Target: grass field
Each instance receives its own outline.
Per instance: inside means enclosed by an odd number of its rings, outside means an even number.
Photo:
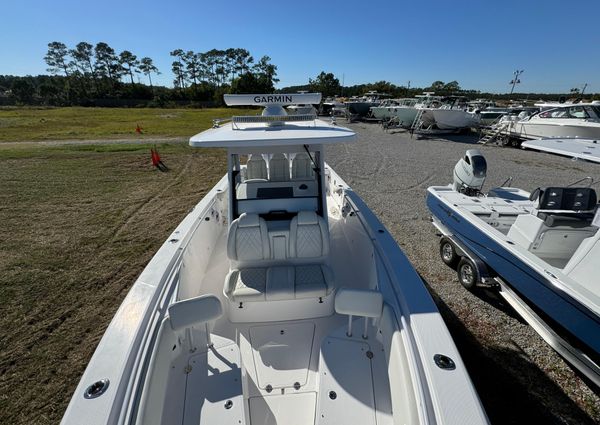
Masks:
[[[253,114],[257,111],[247,109],[243,110],[230,108],[214,109],[163,109],[141,108],[95,108],[72,107],[68,108],[0,108],[0,142],[44,141],[49,140],[108,139],[129,139],[140,140],[161,138],[188,137],[210,126],[213,118],[221,117],[225,118],[237,114]],[[142,134],[135,133],[137,124],[142,128]]]
[[[64,108],[60,109],[0,109],[0,142],[0,146],[0,315],[0,424],[53,424],[58,423],[88,362],[108,324],[137,276],[173,229],[224,173],[226,158],[222,150],[195,150],[182,143],[156,143],[169,172],[161,173],[150,166],[149,145],[143,138],[187,137],[210,126],[214,115],[226,117],[241,112],[233,110],[179,110]],[[132,138],[132,143],[76,144],[45,145],[26,141],[86,139],[98,140]],[[455,317],[453,324],[459,337],[457,344],[476,346]],[[598,406],[579,400],[578,405],[594,418],[598,417]],[[140,141],[134,130],[139,116],[150,121],[139,123],[147,132]],[[40,120],[45,114],[53,117],[52,131]],[[502,394],[492,397],[497,409],[504,409]],[[162,121],[155,117],[176,112],[182,114]],[[445,320],[457,313],[445,306]],[[498,382],[489,382],[488,394],[495,391]],[[569,417],[557,423],[576,423]],[[106,121],[119,116],[120,124]],[[471,355],[471,362],[480,362],[481,358]],[[90,118],[85,124],[81,124],[82,117]],[[472,352],[480,356],[481,348]]]
[[[183,144],[158,145],[163,160],[171,170],[164,174],[150,167],[149,145],[121,145],[0,148],[0,261],[0,424],[51,424],[58,423],[82,373],[106,327],[134,280],[174,227],[217,181],[225,170],[225,154],[219,150],[194,150]]]

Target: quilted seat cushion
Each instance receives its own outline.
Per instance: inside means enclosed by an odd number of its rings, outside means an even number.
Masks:
[[[290,170],[289,161],[284,154],[280,153],[274,154],[269,163],[269,181],[290,181]]]
[[[329,232],[324,220],[313,211],[300,211],[297,216],[293,218],[290,224],[290,246],[289,251],[291,257],[302,258],[323,258],[329,254]]]
[[[248,213],[243,213],[239,218],[233,221],[229,232],[227,250],[229,259],[239,261],[251,261],[262,260],[270,258],[270,248],[267,227],[265,221],[256,214]]]
[[[225,295],[235,301],[258,301],[265,300],[267,268],[246,268],[248,269],[236,270],[231,271],[227,278]]]
[[[325,297],[330,292],[333,285],[333,274],[327,266],[318,264],[314,265],[301,265],[295,267],[295,298],[308,298]]]

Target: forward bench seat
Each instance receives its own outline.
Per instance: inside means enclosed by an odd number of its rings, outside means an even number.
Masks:
[[[280,224],[275,231],[270,232],[266,222],[256,214],[245,213],[232,223],[228,238],[228,256],[231,261],[231,270],[225,279],[224,294],[229,301],[229,316],[231,321],[269,321],[296,318],[325,316],[333,313],[333,303],[330,296],[334,288],[334,274],[326,264],[329,248],[329,233],[324,220],[312,211],[302,211],[289,222],[289,231],[283,230]]]
[[[254,268],[234,269],[229,273],[225,286],[225,294],[229,299],[237,302],[258,301],[274,301],[288,299],[317,298],[326,297],[331,291],[333,287],[333,274],[330,268],[322,263],[313,265],[285,266],[275,266],[267,268]]]

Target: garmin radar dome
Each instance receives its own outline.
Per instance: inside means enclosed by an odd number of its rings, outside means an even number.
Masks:
[[[458,161],[454,169],[453,176],[454,176],[453,187],[455,191],[462,193],[468,196],[478,196],[481,192],[486,177],[487,167],[487,163],[484,157],[478,149],[467,150],[465,156]]]
[[[224,95],[224,100],[227,106],[264,106],[261,117],[271,117],[271,120],[265,119],[264,121],[270,126],[282,126],[289,119],[283,119],[288,115],[284,107],[285,106],[296,104],[319,104],[321,101],[321,93],[307,93],[285,94],[281,94],[248,94]],[[303,116],[298,118],[300,120],[309,116]],[[309,118],[313,119],[316,117],[311,114]]]

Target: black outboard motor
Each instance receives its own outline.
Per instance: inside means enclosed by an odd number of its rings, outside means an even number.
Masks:
[[[464,194],[468,196],[479,196],[486,177],[487,168],[487,164],[485,159],[480,151],[476,149],[472,149],[467,151],[464,157],[459,160],[454,169],[454,176],[453,187],[456,191]]]

